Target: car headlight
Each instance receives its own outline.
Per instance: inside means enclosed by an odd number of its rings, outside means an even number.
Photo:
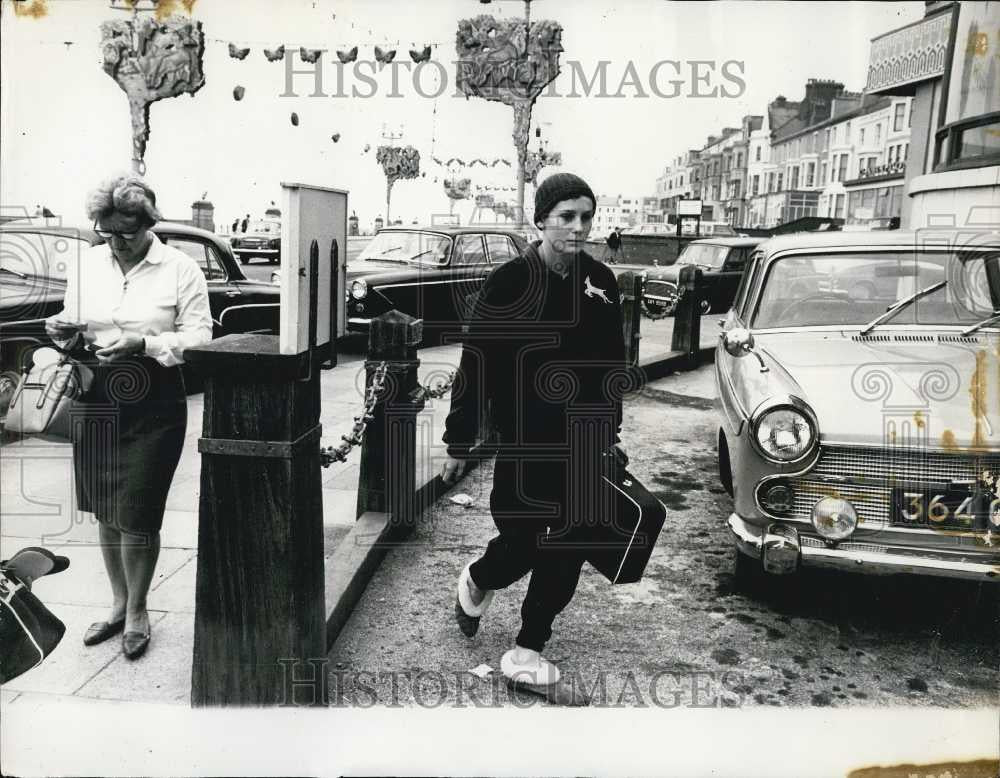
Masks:
[[[354,280],[350,287],[350,294],[355,299],[363,299],[367,294],[368,289],[366,281],[362,280]]]
[[[816,428],[814,423],[803,411],[791,406],[778,406],[763,413],[755,422],[751,432],[752,438],[758,449],[764,456],[774,461],[783,463],[797,461],[808,454],[816,440]]]

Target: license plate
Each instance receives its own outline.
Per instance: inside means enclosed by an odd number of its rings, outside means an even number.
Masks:
[[[924,490],[908,487],[893,488],[892,500],[891,524],[897,526],[909,526],[929,528],[981,530],[989,528],[995,530],[1000,529],[999,518],[1000,500],[995,499],[991,502],[986,492],[963,489]]]

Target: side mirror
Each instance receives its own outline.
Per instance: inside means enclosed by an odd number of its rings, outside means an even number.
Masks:
[[[770,372],[761,355],[754,350],[754,337],[749,329],[741,327],[736,327],[722,334],[723,346],[727,353],[734,357],[742,357],[750,353],[759,361],[761,373]]]
[[[750,330],[742,327],[736,327],[723,334],[723,341],[724,347],[727,353],[734,357],[742,357],[752,352],[754,344],[754,339]]]

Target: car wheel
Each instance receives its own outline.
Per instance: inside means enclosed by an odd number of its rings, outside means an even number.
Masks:
[[[7,369],[0,372],[0,420],[4,419],[13,396],[20,379],[19,373],[12,369]]]
[[[730,459],[727,442],[721,428],[718,435],[718,451],[717,458],[720,482],[730,497],[734,498],[734,492]]]
[[[734,570],[734,577],[737,587],[741,592],[749,594],[759,594],[763,592],[769,582],[770,577],[764,570],[760,559],[756,559],[745,554],[737,549],[735,553]]]

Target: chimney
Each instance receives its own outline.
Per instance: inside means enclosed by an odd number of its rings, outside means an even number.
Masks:
[[[841,83],[833,80],[817,79],[808,79],[806,86],[804,99],[800,104],[799,116],[809,124],[814,124],[831,117],[831,107],[834,98],[843,93],[845,86]]]

